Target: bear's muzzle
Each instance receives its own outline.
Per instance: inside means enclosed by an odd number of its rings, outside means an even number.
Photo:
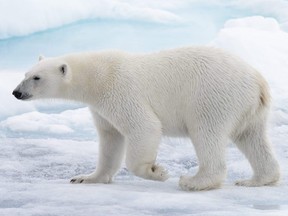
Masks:
[[[21,92],[17,90],[15,90],[11,93],[18,99],[21,100],[30,99],[28,98],[32,97],[32,95],[26,94]]]

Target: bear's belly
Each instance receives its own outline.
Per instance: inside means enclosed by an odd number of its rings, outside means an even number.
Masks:
[[[178,137],[184,137],[188,136],[188,132],[186,122],[192,121],[194,111],[193,108],[193,99],[189,98],[188,100],[181,100],[182,95],[178,95],[178,97],[172,97],[170,93],[168,98],[163,97],[151,100],[151,107],[154,112],[160,121],[161,122],[162,130],[163,135],[167,136]],[[185,101],[185,103],[182,102]]]
[[[187,127],[183,124],[184,125],[178,125],[171,123],[173,124],[163,124],[162,122],[162,132],[164,136],[175,137],[187,137],[188,135]]]
[[[161,123],[162,127],[162,132],[164,136],[179,137],[184,137],[188,136],[187,126],[186,125],[185,120],[183,117],[183,112],[179,113],[173,112],[163,112],[163,109],[162,112],[155,112]]]

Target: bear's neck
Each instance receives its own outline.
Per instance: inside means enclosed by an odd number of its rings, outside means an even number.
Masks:
[[[72,100],[95,106],[100,103],[107,94],[113,85],[114,79],[116,75],[116,68],[119,64],[119,60],[110,56],[110,55],[87,54],[86,56],[72,56],[67,59],[72,71],[72,77],[70,81],[64,86],[63,91],[63,98],[65,99]]]
[[[83,103],[90,104],[91,100],[91,95],[94,95],[97,99],[99,96],[94,94],[98,92],[96,87],[92,87],[91,89],[91,83],[94,81],[82,77],[81,79],[80,77],[76,83],[74,79],[69,83],[67,85],[64,97],[65,99],[72,100]]]

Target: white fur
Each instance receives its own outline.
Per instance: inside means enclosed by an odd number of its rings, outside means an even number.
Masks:
[[[148,54],[131,54],[120,52],[82,53],[69,55],[53,58],[43,59],[26,75],[26,79],[16,89],[35,98],[64,98],[83,102],[88,104],[92,113],[100,138],[98,166],[95,172],[87,176],[77,176],[72,179],[71,183],[110,183],[120,166],[126,152],[126,167],[136,175],[148,179],[163,181],[168,178],[167,172],[160,166],[155,164],[158,146],[162,135],[173,136],[186,136],[190,137],[194,145],[199,162],[199,172],[193,177],[185,176],[181,177],[179,184],[182,189],[189,190],[202,190],[216,188],[220,186],[226,174],[225,155],[225,146],[231,138],[248,159],[254,171],[252,179],[238,182],[237,185],[250,186],[259,186],[277,183],[280,175],[278,163],[275,159],[266,135],[266,119],[269,106],[269,96],[268,87],[262,76],[254,69],[241,60],[221,50],[209,47],[188,47]],[[41,76],[38,85],[30,78],[36,75]],[[67,71],[63,76],[59,69],[62,65],[66,65]]]

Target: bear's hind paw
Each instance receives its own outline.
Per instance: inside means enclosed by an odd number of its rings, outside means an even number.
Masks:
[[[190,191],[194,191],[207,190],[219,188],[221,185],[221,181],[216,181],[212,178],[208,178],[191,176],[181,176],[179,181],[179,185],[182,190]]]
[[[268,186],[269,185],[276,185],[278,181],[278,179],[273,181],[262,181],[254,179],[249,179],[245,180],[239,180],[235,182],[235,185],[239,186],[252,187]]]

